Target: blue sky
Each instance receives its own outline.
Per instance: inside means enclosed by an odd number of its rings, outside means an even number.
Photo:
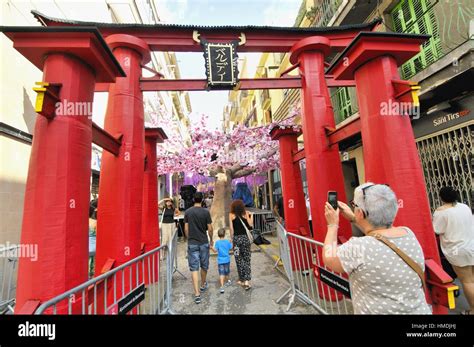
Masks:
[[[163,22],[176,24],[215,25],[260,25],[283,26],[292,26],[302,0],[176,0],[156,0],[159,15]],[[220,127],[223,108],[227,101],[228,91],[214,91],[212,92],[190,92],[191,101],[193,112],[190,119],[196,119],[200,114],[204,113],[210,116],[208,127],[213,128]],[[204,61],[202,53],[176,53],[182,78],[205,78]],[[239,57],[248,56],[248,66],[256,67],[260,54],[239,54]]]

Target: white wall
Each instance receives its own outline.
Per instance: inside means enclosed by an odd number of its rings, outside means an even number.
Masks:
[[[0,34],[0,122],[4,123],[34,135],[34,128],[36,117],[34,106],[37,94],[32,90],[35,82],[42,80],[42,72],[33,65],[13,48],[12,43],[5,35]],[[24,193],[28,169],[31,145],[0,133],[0,247],[8,242],[13,243],[19,243],[23,211]],[[0,25],[17,26],[39,26],[40,24],[29,11],[35,9],[54,17],[70,18],[94,21],[110,21],[110,16],[105,2],[91,1],[48,1],[44,0],[20,1],[1,0],[0,5]],[[94,118],[99,124],[103,123],[101,116],[105,111],[105,107],[98,104],[94,107],[95,114]],[[99,95],[106,102],[106,95]]]

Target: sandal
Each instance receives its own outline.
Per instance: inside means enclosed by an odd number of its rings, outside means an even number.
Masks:
[[[200,304],[201,302],[201,297],[200,296],[196,296],[194,297],[194,301],[196,304]]]
[[[201,284],[200,291],[201,292],[203,292],[207,290],[208,289],[208,285],[207,280],[202,286]]]

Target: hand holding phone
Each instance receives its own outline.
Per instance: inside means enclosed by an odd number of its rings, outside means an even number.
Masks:
[[[337,193],[336,191],[328,191],[328,203],[332,206],[334,210],[337,210],[338,206],[338,202]]]

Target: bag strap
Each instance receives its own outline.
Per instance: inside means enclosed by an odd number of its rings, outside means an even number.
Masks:
[[[248,238],[249,238],[250,242],[253,242],[253,237],[250,232],[249,230],[243,221],[239,216],[236,217],[239,219],[245,230]]]
[[[383,235],[375,233],[373,231],[366,234],[369,236],[371,236],[388,246],[391,249],[411,268],[416,272],[421,280],[424,290],[426,290],[426,284],[425,279],[424,272],[418,263],[417,263],[399,248],[393,243],[383,236]]]

